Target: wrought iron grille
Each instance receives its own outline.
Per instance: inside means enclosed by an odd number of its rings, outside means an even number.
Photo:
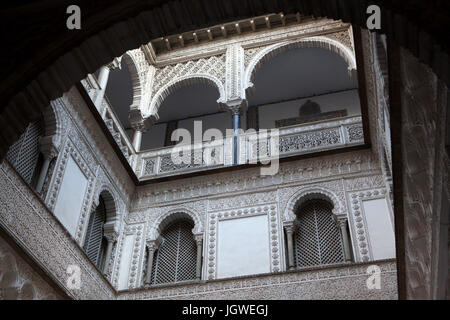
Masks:
[[[106,212],[104,202],[102,198],[100,198],[100,202],[94,212],[90,216],[84,245],[83,247],[90,260],[100,269],[102,268],[104,251],[105,251],[105,246],[103,236],[103,226],[105,222],[106,218]]]
[[[40,151],[39,146],[39,139],[43,134],[42,120],[38,120],[28,125],[24,133],[20,137],[18,141],[11,146],[7,153],[6,158],[15,169],[28,184],[31,185],[35,173],[39,158]]]
[[[188,280],[195,279],[196,275],[196,244],[191,230],[194,226],[192,222],[187,220],[179,220],[168,226],[161,234],[162,242],[155,254],[153,261],[152,272],[152,284],[170,283]]]
[[[298,224],[295,234],[295,255],[297,268],[326,264],[338,263],[344,261],[344,253],[342,239],[338,226],[333,220],[330,206],[326,201],[320,200],[310,200],[303,206],[297,214]]]

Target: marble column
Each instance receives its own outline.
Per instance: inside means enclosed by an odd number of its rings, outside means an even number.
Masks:
[[[106,90],[107,85],[108,83],[110,71],[115,69],[120,68],[120,64],[121,62],[120,58],[115,58],[112,62],[107,65],[105,65],[100,68],[99,75],[97,79],[99,86],[99,91],[95,98],[94,103],[98,110],[100,111],[102,103]]]
[[[197,280],[201,280],[202,262],[203,241],[203,240],[203,234],[199,234],[194,236],[197,244],[197,254],[196,273],[196,278]]]
[[[103,268],[103,272],[106,276],[107,275],[111,260],[112,251],[114,243],[117,241],[118,235],[119,234],[112,232],[114,233],[109,233],[104,235],[104,236],[107,240],[107,245],[105,257],[105,260]]]
[[[293,238],[295,228],[293,223],[287,225],[285,225],[285,228],[287,240],[287,244],[288,264],[288,270],[293,270],[295,269],[294,248],[294,236]]]
[[[346,262],[351,262],[352,260],[351,255],[350,240],[347,229],[347,217],[344,217],[336,219],[340,228],[344,247],[344,257]]]
[[[132,144],[136,152],[139,152],[141,147],[142,140],[142,136],[143,132],[142,129],[135,129],[134,133],[133,138]]]
[[[148,251],[147,262],[146,274],[144,282],[145,285],[148,286],[151,284],[151,278],[153,262],[153,259],[156,248],[157,250],[158,245],[156,242],[156,241],[151,240],[153,241],[147,241],[147,243],[146,243]]]
[[[104,97],[109,77],[110,69],[107,65],[100,67],[99,75],[97,79],[99,86],[99,90],[95,98],[94,104],[100,112],[101,103]]]
[[[39,142],[40,146],[40,150],[44,158],[44,161],[40,170],[39,173],[38,181],[36,185],[36,192],[40,194],[42,191],[43,186],[48,173],[49,166],[52,159],[58,155],[57,138],[56,136],[48,136],[40,138]]]

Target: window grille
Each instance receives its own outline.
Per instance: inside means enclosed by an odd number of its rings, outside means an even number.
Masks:
[[[320,200],[310,200],[301,208],[297,215],[298,224],[296,229],[294,247],[295,245],[295,256],[297,268],[326,264],[338,263],[344,261],[344,252],[341,234],[337,225],[333,219],[330,205],[326,201]]]
[[[191,230],[194,226],[192,222],[188,220],[180,220],[168,226],[161,234],[162,241],[158,249],[155,253],[153,261],[151,280],[152,284],[170,283],[188,280],[196,279],[196,254],[197,249],[195,240]]]
[[[36,174],[40,151],[39,144],[39,139],[43,134],[42,119],[29,124],[24,133],[20,137],[18,141],[11,146],[7,153],[6,158],[24,180],[30,185],[31,185]]]
[[[106,218],[106,212],[104,203],[103,198],[100,197],[100,201],[99,204],[95,210],[90,216],[84,245],[84,249],[90,260],[101,270],[103,266],[103,259],[105,248],[105,242],[103,238],[103,226],[105,222]]]

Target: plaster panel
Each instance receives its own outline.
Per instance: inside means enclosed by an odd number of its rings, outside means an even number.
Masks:
[[[218,241],[217,278],[222,278],[263,273],[269,273],[270,271],[269,229],[266,215],[219,221],[218,228]]]
[[[69,157],[55,207],[54,212],[59,221],[64,225],[71,235],[75,236],[76,229],[83,202],[83,200],[88,182],[88,180],[75,162],[72,157]]]
[[[128,281],[133,247],[135,239],[135,234],[126,235],[123,241],[124,241],[122,251],[119,273],[119,281],[118,286],[120,290],[128,289]]]
[[[380,199],[368,200],[363,201],[365,216],[367,224],[369,240],[372,251],[373,259],[375,260],[395,258],[395,239],[393,227],[390,217],[388,206],[385,198]]]

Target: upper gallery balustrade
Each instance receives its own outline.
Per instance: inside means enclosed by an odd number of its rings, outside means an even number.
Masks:
[[[357,70],[351,25],[328,19],[311,20],[305,17],[275,14],[202,30],[192,30],[193,39],[187,34],[161,39],[154,39],[147,45],[128,51],[83,80],[82,84],[138,179],[146,180],[239,165],[260,163],[267,164],[280,158],[331,150],[364,143]],[[183,139],[184,151],[171,138],[178,128],[189,132],[195,139]],[[214,141],[196,136],[214,128],[219,132]],[[197,121],[202,123],[202,129],[194,130]],[[264,137],[264,129],[268,129],[268,135]]]
[[[233,161],[233,146],[234,136],[227,136],[223,139],[204,142],[198,142],[188,146],[184,151],[178,146],[168,146],[138,153],[136,155],[136,172],[139,178],[143,180],[175,175],[237,165],[256,163],[260,160],[267,160],[278,157],[282,158],[292,156],[336,149],[351,146],[364,144],[362,121],[361,116],[351,116],[330,120],[324,120],[311,123],[301,124],[284,127],[278,130],[278,140],[275,131],[269,129],[265,137],[253,130],[237,134],[237,146],[238,160],[236,164]],[[278,144],[278,153],[275,149]]]

